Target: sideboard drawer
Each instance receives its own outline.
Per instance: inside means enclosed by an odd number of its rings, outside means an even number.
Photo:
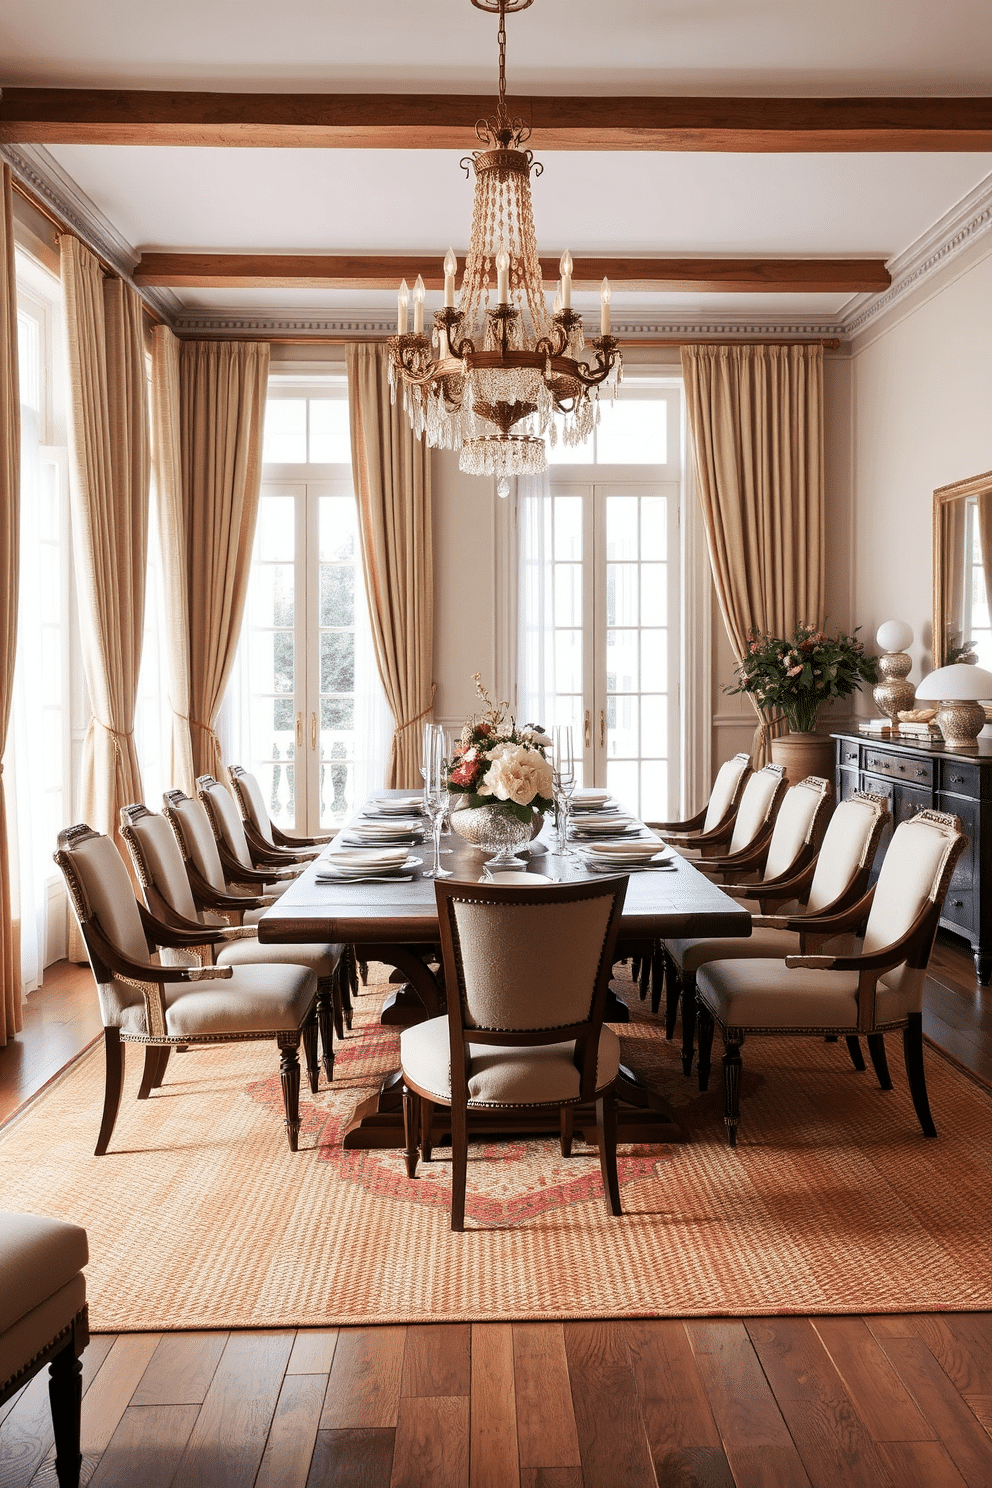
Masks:
[[[858,769],[860,762],[860,747],[856,744],[852,744],[844,740],[838,741],[837,759],[838,767],[844,769]]]
[[[931,788],[934,780],[934,760],[891,753],[885,751],[868,748],[864,754],[863,768],[877,774],[904,780],[922,788]]]
[[[942,759],[940,763],[940,782],[939,787],[941,791],[977,799],[981,797],[981,772],[977,765],[957,760]]]

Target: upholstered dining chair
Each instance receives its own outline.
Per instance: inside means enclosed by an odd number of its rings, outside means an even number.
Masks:
[[[79,1225],[43,1216],[13,1212],[0,1212],[0,1406],[46,1366],[50,1366],[49,1395],[56,1450],[55,1473],[60,1488],[78,1488],[81,1467],[80,1438],[82,1388],[80,1357],[88,1342],[88,1315],[84,1269],[88,1259],[87,1232]]]
[[[715,779],[707,804],[692,817],[679,821],[652,822],[646,823],[680,851],[716,852],[729,841],[742,791],[752,772],[750,754],[742,752],[722,764]]]
[[[326,1078],[331,1081],[334,1060],[332,1022],[343,1037],[340,982],[344,947],[336,943],[299,943],[261,944],[257,937],[257,926],[231,926],[216,911],[198,908],[190,884],[188,870],[174,832],[162,814],[152,812],[140,802],[121,808],[121,834],[132,861],[146,908],[161,922],[191,937],[200,936],[201,944],[195,949],[162,950],[164,964],[195,964],[196,957],[217,965],[291,964],[309,966],[317,976],[317,1013]]]
[[[926,969],[948,884],[965,842],[958,817],[926,809],[896,827],[872,892],[845,913],[819,917],[819,930],[832,934],[858,929],[867,915],[863,941],[854,954],[802,953],[779,959],[726,959],[701,965],[696,976],[700,1090],[707,1089],[714,1025],[722,1027],[725,1048],[723,1063],[726,1126],[731,1147],[735,1145],[740,1117],[741,1046],[748,1035],[865,1036],[881,1088],[891,1088],[884,1046],[884,1033],[901,1029],[909,1090],[924,1136],[936,1137],[925,1081],[922,1035],[922,1002]]]
[[[834,808],[818,851],[796,873],[754,883],[724,886],[745,907],[754,902],[750,936],[737,938],[691,938],[665,941],[666,1029],[671,1038],[680,999],[682,1010],[682,1063],[685,1076],[691,1073],[695,1043],[696,975],[701,966],[721,959],[759,959],[819,949],[826,936],[817,932],[819,917],[839,914],[861,900],[868,890],[870,874],[883,831],[890,819],[885,796],[859,791]],[[852,1037],[847,1044],[856,1068],[865,1068],[859,1041]],[[773,905],[779,913],[765,913]]]
[[[614,1088],[619,1069],[619,1040],[604,1022],[605,1001],[628,879],[621,877],[587,883],[534,887],[439,881],[435,883],[448,1013],[402,1031],[401,1058],[408,1175],[414,1179],[419,1155],[431,1158],[433,1106],[450,1106],[452,1149],[451,1229],[464,1230],[469,1122],[472,1113],[496,1114],[525,1106],[557,1111],[562,1154],[570,1155],[574,1107],[581,1102],[595,1102],[600,1162],[608,1210],[613,1216],[622,1213],[616,1162],[616,1116]]]
[[[741,795],[725,852],[720,854],[713,848],[704,855],[691,855],[695,866],[708,876],[718,879],[752,870],[769,844],[775,821],[787,788],[784,767],[769,763],[748,777]],[[677,847],[678,851],[685,853],[685,848]]]
[[[274,886],[254,884],[255,892],[250,894],[238,881],[229,881],[221,858],[219,846],[206,805],[201,799],[192,799],[178,788],[163,793],[163,814],[175,835],[185,866],[191,892],[198,912],[220,914],[236,925],[254,926],[279,895],[268,891]],[[353,1016],[352,993],[358,984],[353,949],[349,945],[344,951],[342,972],[337,987],[341,1001],[334,1003],[335,1027],[339,1038],[343,1038],[345,1026],[352,1028]]]
[[[153,963],[151,953],[161,947],[188,948],[191,938],[157,920],[137,901],[124,863],[113,841],[82,823],[60,833],[55,859],[64,876],[97,985],[105,1032],[106,1082],[103,1113],[95,1156],[106,1154],[119,1111],[124,1075],[124,1045],[132,1042],[145,1047],[145,1065],[137,1098],[145,1099],[162,1084],[170,1052],[174,1046],[274,1039],[279,1047],[286,1130],[291,1150],[297,1151],[299,1127],[299,1045],[303,1043],[311,1089],[316,1092],[318,1079],[317,1048],[316,977],[311,968],[302,965],[168,966]]]
[[[230,792],[211,775],[197,777],[197,797],[204,805],[217,845],[223,869],[228,880],[269,893],[279,893],[303,870],[304,863],[283,857],[277,862],[270,862],[271,853],[260,856],[249,845],[241,815]]]
[[[332,834],[309,836],[290,835],[281,831],[268,812],[263,792],[256,776],[235,764],[228,767],[233,795],[240,811],[246,837],[253,851],[278,852],[283,858],[304,862],[318,855],[326,844],[332,840]]]

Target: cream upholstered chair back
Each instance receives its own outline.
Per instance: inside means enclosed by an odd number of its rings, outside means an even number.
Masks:
[[[784,767],[770,763],[749,777],[742,793],[731,840],[727,851],[729,856],[742,851],[753,843],[767,823],[772,820],[785,789]]]
[[[742,751],[721,765],[711,792],[701,832],[708,832],[718,826],[730,809],[745,777],[751,773],[750,755]]]
[[[109,969],[91,932],[94,922],[107,942],[131,962],[152,966],[148,943],[127,869],[113,841],[82,823],[60,832],[55,859],[63,874],[97,983],[104,1026],[129,1028],[138,1033],[145,1029],[145,999],[140,987],[117,976]]]
[[[204,804],[215,836],[222,841],[234,858],[246,868],[254,868],[241,817],[230,792],[213,777],[206,775],[197,778],[197,796]]]
[[[183,791],[176,789],[164,793],[164,814],[173,830],[185,861],[192,864],[201,877],[219,894],[228,894],[228,888],[216,841],[203,801],[190,799]]]
[[[155,906],[149,902],[148,893],[152,892],[171,909],[188,921],[202,921],[191,892],[187,871],[175,833],[162,814],[150,812],[144,805],[136,804],[121,809],[122,836],[128,849],[149,908],[154,910]]]
[[[857,875],[874,857],[882,830],[889,817],[886,798],[871,792],[857,792],[836,806],[826,829],[817,859],[805,912],[812,915],[818,913],[845,893]]]
[[[964,841],[959,818],[949,814],[926,810],[899,824],[888,847],[879,875],[865,932],[862,953],[868,955],[894,943],[906,934],[928,905],[942,903],[956,861]],[[882,984],[905,999],[908,1012],[921,1010],[926,966],[913,966],[905,962],[883,976]]]
[[[814,843],[821,828],[824,813],[829,809],[830,785],[825,779],[810,776],[787,789],[776,817],[763,874],[765,881],[786,874],[795,863],[804,849]]]
[[[571,902],[494,903],[455,898],[451,902],[458,951],[459,985],[464,1026],[480,1029],[519,1030],[553,1029],[585,1022],[590,1018],[613,905],[611,892],[598,897]]]
[[[268,844],[275,846],[269,815],[261,788],[256,777],[238,765],[230,767],[233,791],[241,809],[242,816]]]

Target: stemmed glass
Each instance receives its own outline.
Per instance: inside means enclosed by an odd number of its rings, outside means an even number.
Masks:
[[[554,726],[552,733],[552,768],[553,788],[556,813],[556,849],[559,856],[571,856],[575,854],[568,844],[568,834],[570,815],[570,802],[576,786],[573,734],[571,725]]]
[[[431,825],[433,838],[434,856],[432,867],[423,874],[427,878],[443,878],[453,876],[451,872],[442,868],[440,864],[440,835],[449,805],[448,772],[450,761],[450,751],[445,731],[440,725],[428,725],[425,729],[424,752],[424,791],[423,795],[424,813]]]

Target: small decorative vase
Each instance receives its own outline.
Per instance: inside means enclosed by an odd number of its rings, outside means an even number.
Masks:
[[[452,830],[472,845],[495,855],[486,861],[486,871],[527,867],[526,861],[514,855],[514,850],[530,840],[541,828],[541,815],[535,812],[533,821],[523,821],[500,802],[489,805],[452,809],[449,819]]]

